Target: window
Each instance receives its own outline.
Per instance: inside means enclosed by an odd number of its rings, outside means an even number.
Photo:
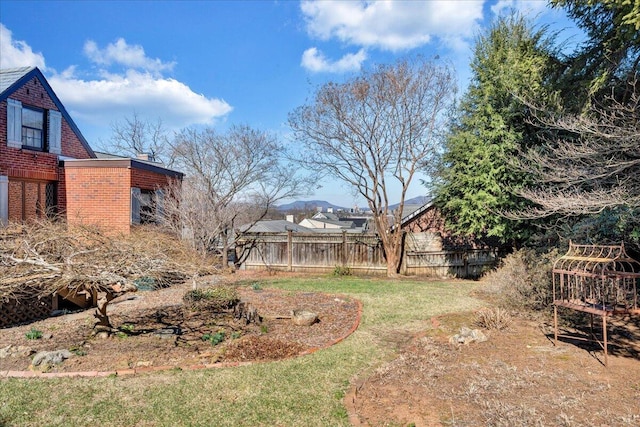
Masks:
[[[30,107],[23,107],[21,102],[13,99],[7,99],[7,146],[15,148],[26,148],[43,151],[47,148],[50,153],[61,154],[61,136],[62,116],[60,112],[55,110],[46,110]]]
[[[22,107],[22,146],[33,149],[44,150],[44,111],[25,107]]]
[[[132,187],[131,190],[131,224],[155,224],[161,222],[164,214],[164,192],[162,189],[152,190],[143,189]]]

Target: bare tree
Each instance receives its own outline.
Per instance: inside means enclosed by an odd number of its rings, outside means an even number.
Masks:
[[[173,161],[169,144],[169,134],[167,130],[160,119],[153,121],[144,119],[135,112],[129,117],[126,117],[122,120],[111,123],[111,137],[107,143],[101,142],[102,150],[136,158],[140,154],[147,154],[153,160],[161,163],[167,166],[171,166]]]
[[[566,116],[541,120],[543,126],[554,132],[555,138],[548,140],[543,148],[526,153],[521,164],[523,168],[537,177],[538,186],[523,190],[521,195],[537,204],[537,208],[511,214],[520,218],[540,218],[558,214],[569,216],[599,213],[608,208],[623,206],[640,209],[640,98],[637,88],[625,103],[608,98],[605,105],[595,106],[588,112],[582,115]]]
[[[190,240],[195,248],[202,253],[218,249],[226,256],[233,230],[240,225],[259,221],[277,201],[299,195],[305,188],[305,180],[300,178],[293,167],[283,162],[284,147],[270,134],[244,126],[235,126],[222,135],[209,127],[203,130],[187,129],[179,133],[172,144],[172,153],[177,167],[186,172],[187,176],[182,183],[178,198],[166,198],[163,208],[165,224]]]
[[[401,261],[402,237],[400,230],[405,195],[417,171],[430,173],[441,150],[441,132],[445,125],[446,113],[453,101],[456,86],[454,74],[450,67],[435,64],[421,58],[414,61],[403,60],[393,65],[380,65],[342,83],[328,83],[318,89],[311,104],[300,107],[290,114],[289,121],[296,141],[302,144],[301,163],[321,175],[330,175],[338,178],[349,185],[366,200],[374,215],[374,221],[385,251],[388,275],[392,276],[398,273]],[[390,220],[390,197],[395,186],[399,186],[399,207]]]

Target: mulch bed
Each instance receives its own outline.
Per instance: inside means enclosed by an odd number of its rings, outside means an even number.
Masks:
[[[113,325],[121,331],[106,338],[91,336],[95,321],[92,310],[55,317],[11,328],[0,329],[0,371],[44,370],[30,366],[33,356],[38,351],[70,350],[74,355],[62,363],[43,369],[50,372],[109,371],[164,366],[184,367],[225,362],[246,362],[275,360],[292,357],[331,345],[353,331],[359,320],[359,302],[347,297],[320,293],[290,292],[272,289],[255,289],[243,286],[238,288],[241,299],[256,308],[263,321],[257,324],[248,324],[233,319],[232,313],[193,311],[183,305],[182,297],[190,288],[189,283],[166,289],[135,293],[109,306],[109,314]],[[293,310],[310,310],[318,314],[318,321],[310,326],[296,326],[287,318]],[[42,331],[43,335],[41,339],[26,339],[30,330]],[[210,338],[216,334],[224,336],[222,342],[213,344]]]

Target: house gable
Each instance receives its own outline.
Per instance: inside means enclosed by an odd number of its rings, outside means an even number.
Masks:
[[[91,158],[95,155],[40,71],[33,67],[18,68],[0,70],[0,222],[23,221],[52,214],[64,213],[66,205],[66,192],[64,186],[64,175],[59,163],[60,157]]]
[[[153,162],[116,156],[101,158],[93,151],[40,71],[32,66],[0,71],[0,223],[30,220],[52,214],[63,214],[69,223],[93,223],[115,232],[129,233],[131,224],[138,224],[151,217],[150,209],[161,209],[173,181],[182,179],[183,174],[163,167]]]
[[[26,106],[29,105],[60,113],[61,121],[61,133],[60,138],[62,142],[61,152],[54,154],[61,154],[65,156],[77,158],[96,158],[95,154],[90,146],[41,72],[37,67],[25,67],[0,71],[0,103],[2,107],[0,123],[4,122],[5,126],[0,127],[2,134],[2,141],[6,142],[9,123],[5,122],[7,118],[7,108],[10,100],[17,101]],[[76,144],[68,143],[74,139],[78,139]]]

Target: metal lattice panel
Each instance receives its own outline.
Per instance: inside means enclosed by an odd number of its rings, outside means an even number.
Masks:
[[[570,242],[568,252],[556,261],[553,268],[553,288],[555,339],[557,343],[558,331],[558,324],[557,319],[558,307],[563,307],[591,314],[593,326],[593,315],[598,315],[602,317],[602,342],[598,341],[604,350],[605,354],[605,366],[607,362],[607,331],[606,320],[607,316],[626,314],[639,315],[640,263],[627,255],[623,244],[606,246],[602,245],[578,245]]]
[[[56,183],[47,183],[45,187],[45,202],[46,212],[48,216],[54,216],[57,212],[57,194]]]

